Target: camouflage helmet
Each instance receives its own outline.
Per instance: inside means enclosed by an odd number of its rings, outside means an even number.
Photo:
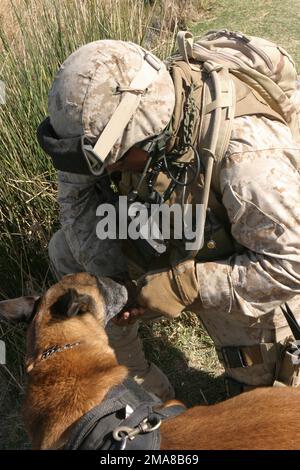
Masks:
[[[50,91],[48,104],[49,108],[50,122],[59,138],[71,138],[77,136],[85,136],[93,147],[94,152],[101,161],[106,163],[113,163],[122,157],[126,151],[139,142],[150,139],[161,134],[171,120],[175,102],[175,91],[171,77],[164,63],[141,47],[133,43],[116,40],[100,40],[82,46],[68,57],[59,70]],[[106,146],[106,151],[102,150]]]

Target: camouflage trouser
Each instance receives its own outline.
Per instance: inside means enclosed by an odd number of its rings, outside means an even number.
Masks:
[[[138,335],[139,321],[132,325],[120,327],[111,322],[107,327],[107,333],[109,338],[110,344],[115,351],[119,363],[125,365],[129,370],[130,375],[135,379],[137,383],[141,384],[149,391],[159,396],[163,401],[174,397],[174,390],[164,373],[154,364],[147,361],[144,354],[141,340]],[[107,276],[106,268],[107,254],[104,250],[99,249],[99,254],[97,260],[93,260],[89,263],[82,265],[75,260],[69,247],[63,231],[59,230],[54,235],[50,241],[49,246],[49,253],[52,264],[53,271],[58,279],[67,274],[77,272],[86,271],[98,276]],[[152,321],[158,319],[157,315],[149,313],[145,315],[144,321]],[[110,255],[114,255],[114,247],[109,251]],[[103,257],[103,263],[100,261]],[[120,253],[115,253],[116,256]],[[107,242],[105,246],[107,249]]]
[[[287,385],[300,386],[300,375],[299,366],[294,365],[293,358],[287,350],[291,340],[291,331],[281,312],[274,312],[269,315],[275,322],[270,326],[271,321],[262,321],[256,325],[246,326],[243,317],[232,319],[214,310],[201,310],[199,316],[208,333],[213,340],[219,358],[225,369],[227,393],[231,396],[258,386]],[[288,302],[291,307],[294,302]]]

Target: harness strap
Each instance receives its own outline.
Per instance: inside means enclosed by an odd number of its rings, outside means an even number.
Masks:
[[[125,93],[125,95],[120,102],[108,123],[96,143],[93,149],[93,153],[97,155],[100,161],[103,163],[117,140],[123,133],[130,120],[137,109],[139,105],[142,95],[155,79],[156,79],[161,68],[161,64],[151,53],[145,53],[141,69],[133,79],[129,86],[120,88],[119,92]]]
[[[120,410],[124,409],[124,403],[120,401],[116,398],[110,398],[96,407],[91,410],[82,417],[73,427],[71,432],[67,443],[64,448],[70,450],[75,450],[79,449],[83,444],[82,448],[86,448],[85,443],[86,439],[91,433],[99,421],[106,417],[110,419]],[[102,432],[98,434],[98,442],[102,442],[103,435]]]
[[[101,448],[102,449],[109,449],[112,444],[112,439],[108,437],[113,429],[123,421],[126,417],[126,411],[132,413],[141,403],[145,403],[149,406],[160,406],[161,402],[156,396],[148,393],[131,379],[126,379],[123,384],[118,385],[112,389],[101,403],[89,411],[76,422],[69,434],[69,438],[64,448],[68,450]]]
[[[187,409],[184,405],[175,405],[157,409],[152,406],[141,404],[135,411],[135,412],[122,422],[118,427],[120,431],[123,429],[131,430],[133,435],[132,439],[126,437],[123,441],[115,442],[112,448],[115,449],[138,450],[155,450],[160,449],[160,445],[161,439],[159,430],[161,422],[177,416]],[[145,432],[141,431],[146,426],[142,424],[146,422],[154,422],[153,426],[150,432],[146,430]]]
[[[237,368],[241,367],[245,368],[264,363],[275,363],[278,359],[278,343],[260,343],[260,344],[249,346],[235,346],[217,347],[216,349],[219,360],[223,363],[226,368]]]

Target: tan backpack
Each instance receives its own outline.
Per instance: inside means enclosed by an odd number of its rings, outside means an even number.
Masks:
[[[199,139],[200,148],[206,150],[207,158],[203,202],[206,208],[212,176],[214,189],[218,190],[218,182],[216,177],[219,173],[218,168],[228,147],[232,128],[232,122],[234,117],[252,114],[263,114],[283,122],[290,127],[294,140],[300,146],[300,133],[296,109],[291,98],[296,89],[297,74],[294,62],[288,53],[281,47],[267,40],[261,38],[246,36],[242,33],[225,30],[210,31],[204,36],[194,42],[193,35],[186,31],[180,31],[177,37],[179,52],[178,60],[183,59],[194,70],[199,70],[199,65],[207,74],[203,89],[201,124]]]

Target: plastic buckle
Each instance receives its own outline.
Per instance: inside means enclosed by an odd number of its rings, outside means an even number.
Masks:
[[[248,367],[248,366],[245,362],[240,349],[239,347],[234,347],[228,346],[230,347],[224,347],[220,349],[220,352],[224,363],[227,368],[238,368],[242,367],[244,368]]]
[[[104,170],[105,166],[104,163],[99,156],[94,151],[91,143],[87,140],[85,136],[82,136],[81,143],[82,152],[85,159],[88,165],[90,171],[94,176],[98,176],[102,174]]]

